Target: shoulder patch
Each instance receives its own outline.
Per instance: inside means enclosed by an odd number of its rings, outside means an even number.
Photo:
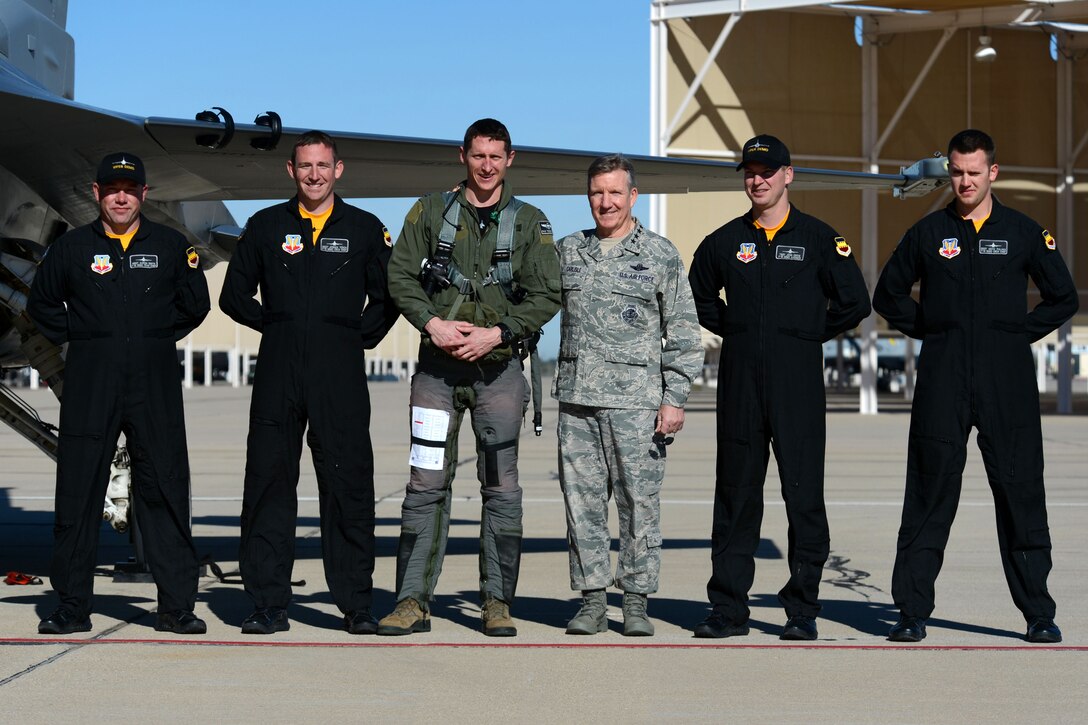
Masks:
[[[422,213],[423,209],[422,200],[417,200],[409,210],[406,216],[406,222],[413,224],[417,222]]]
[[[1049,231],[1044,229],[1042,232],[1042,237],[1044,242],[1047,249],[1052,250],[1056,250],[1056,241]]]
[[[384,242],[387,247],[392,247],[392,240],[391,235],[387,228],[383,226],[382,230]]]
[[[840,256],[847,257],[851,256],[851,249],[844,237],[834,237],[834,239],[836,246],[836,251]]]
[[[198,254],[193,246],[189,246],[186,250],[187,263],[190,268],[198,269],[200,261]]]
[[[542,219],[539,223],[539,231],[542,242],[549,243],[553,243],[553,231],[550,222],[546,219]]]

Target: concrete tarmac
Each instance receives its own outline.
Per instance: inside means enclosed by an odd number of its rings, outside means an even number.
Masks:
[[[1056,646],[1030,645],[1023,641],[1024,622],[1010,600],[998,557],[993,504],[977,449],[972,439],[959,514],[951,535],[928,638],[919,645],[893,644],[884,638],[896,615],[889,590],[901,506],[909,416],[902,405],[875,417],[848,412],[853,399],[834,399],[829,407],[826,482],[833,551],[823,581],[819,641],[800,644],[778,640],[785,618],[775,595],[786,579],[786,524],[773,459],[765,490],[766,510],[753,590],[751,635],[723,640],[694,639],[691,628],[705,616],[715,443],[713,393],[694,395],[684,429],[670,448],[662,502],[663,549],[661,587],[649,604],[658,632],[653,638],[623,638],[619,592],[609,592],[611,631],[590,637],[567,636],[564,625],[577,609],[578,596],[569,587],[563,504],[558,485],[554,402],[547,401],[544,436],[537,438],[527,424],[521,439],[521,474],[525,495],[525,549],[515,614],[519,636],[494,640],[479,633],[477,549],[480,503],[470,426],[464,425],[448,552],[433,606],[433,632],[402,637],[349,636],[327,592],[321,567],[316,482],[305,452],[300,498],[290,631],[268,637],[240,635],[239,626],[252,607],[236,577],[201,579],[196,613],[209,622],[206,636],[181,637],[154,632],[155,586],[114,580],[113,564],[131,553],[127,538],[103,526],[91,633],[61,637],[37,636],[36,625],[56,604],[46,576],[51,546],[54,464],[7,428],[0,432],[0,568],[43,577],[43,586],[0,586],[0,722],[35,723],[107,720],[115,722],[383,722],[437,720],[451,722],[716,721],[842,723],[1084,722],[1088,711],[1088,610],[1077,603],[1088,594],[1088,416],[1043,416],[1054,569],[1049,581],[1066,641]],[[193,475],[193,529],[198,551],[235,573],[249,390],[218,387],[185,391],[188,436]],[[383,617],[392,607],[401,496],[407,477],[408,387],[403,383],[372,383],[378,538],[375,614]],[[58,405],[49,391],[19,391],[45,420],[57,422]]]

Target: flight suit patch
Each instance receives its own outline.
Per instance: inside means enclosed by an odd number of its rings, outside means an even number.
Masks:
[[[106,254],[100,255],[96,254],[92,263],[91,269],[98,274],[103,275],[109,272],[114,268],[110,260],[110,255]]]
[[[349,240],[340,238],[323,238],[319,239],[319,248],[321,252],[336,253],[348,253],[349,249]]]
[[[849,257],[852,250],[844,237],[835,237],[836,251],[840,256]]]
[[[758,255],[755,243],[741,243],[738,251],[736,255],[740,261],[746,264],[756,259]]]
[[[129,257],[130,265],[130,269],[158,269],[158,256],[154,254],[134,254]]]
[[[941,241],[940,255],[948,259],[952,259],[960,254],[961,250],[958,243],[958,238],[948,238]]]
[[[775,260],[792,261],[800,262],[804,260],[805,251],[804,247],[784,245],[776,245]]]
[[[1004,256],[1008,254],[1008,240],[1001,240],[979,239],[979,253],[982,255],[1002,255]]]
[[[1050,250],[1056,250],[1056,241],[1052,235],[1050,234],[1048,230],[1043,230],[1042,235],[1046,248]]]
[[[281,246],[284,251],[292,255],[296,254],[304,249],[301,243],[301,235],[295,234],[285,235],[285,241]]]
[[[550,222],[546,220],[540,220],[538,225],[540,238],[541,243],[550,244],[554,244],[553,231]]]

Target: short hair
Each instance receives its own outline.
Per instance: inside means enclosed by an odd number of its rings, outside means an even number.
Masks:
[[[963,154],[970,154],[982,149],[986,154],[988,165],[992,166],[995,162],[995,143],[991,136],[981,130],[973,129],[967,129],[956,134],[949,142],[947,155],[950,157],[953,151]]]
[[[591,164],[587,172],[587,188],[590,181],[595,177],[599,175],[610,173],[617,170],[626,171],[629,190],[635,188],[635,170],[631,161],[621,154],[616,153],[598,157]]]
[[[332,150],[334,164],[340,161],[335,140],[328,134],[324,132],[316,130],[310,130],[298,136],[292,149],[291,160],[293,166],[296,162],[296,153],[299,147],[319,144],[328,147]]]
[[[511,151],[511,138],[506,126],[494,118],[485,118],[476,121],[469,126],[465,133],[463,143],[463,149],[467,152],[476,137],[482,137],[492,140],[503,142],[507,154]]]

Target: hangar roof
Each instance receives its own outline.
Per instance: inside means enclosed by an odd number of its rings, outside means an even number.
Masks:
[[[1021,0],[841,0],[837,2],[814,2],[803,0],[653,0],[655,19],[665,19],[776,10],[788,10],[844,13],[854,15],[890,16],[898,21],[896,31],[905,30],[909,21],[921,21],[922,30],[935,22],[948,23],[959,26],[985,25],[989,26],[1049,23],[1088,23],[1088,0],[1049,0],[1045,2],[1025,2]],[[1079,28],[1063,28],[1067,30],[1083,30]]]

